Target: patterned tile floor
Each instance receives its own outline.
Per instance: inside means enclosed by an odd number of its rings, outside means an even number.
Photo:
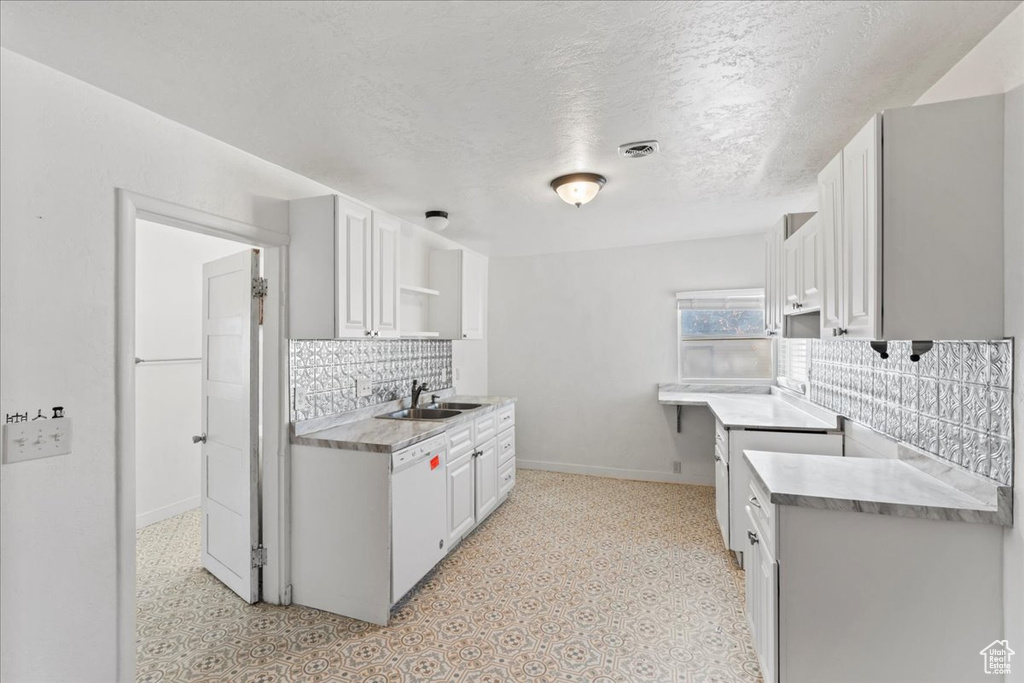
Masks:
[[[512,497],[394,608],[390,626],[383,628],[299,606],[246,605],[199,566],[199,511],[192,511],[138,532],[138,681],[235,681],[242,682],[357,681],[377,683],[436,681],[477,682],[537,681],[578,682],[760,681],[743,611],[743,576],[725,552],[714,519],[713,488],[651,483],[521,470]]]

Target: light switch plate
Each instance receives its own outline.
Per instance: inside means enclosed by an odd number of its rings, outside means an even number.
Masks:
[[[372,391],[372,385],[371,378],[364,376],[356,376],[356,393],[357,397],[366,397],[371,395]]]
[[[66,418],[39,420],[3,425],[3,462],[7,464],[71,453],[72,437],[72,420]]]

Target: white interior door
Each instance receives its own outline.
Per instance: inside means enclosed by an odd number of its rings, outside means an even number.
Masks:
[[[202,444],[202,565],[246,601],[252,603],[258,601],[259,579],[254,554],[259,542],[258,491],[258,400],[259,390],[258,323],[259,299],[254,296],[254,280],[259,277],[259,250],[248,250],[203,265],[202,376],[202,421],[205,440]]]

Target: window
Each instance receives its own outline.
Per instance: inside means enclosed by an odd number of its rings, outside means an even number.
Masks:
[[[808,373],[808,356],[810,340],[804,339],[779,339],[777,371],[779,384],[800,393],[806,393],[807,384],[809,380]]]
[[[774,375],[771,339],[765,337],[764,308],[764,291],[759,289],[686,292],[677,293],[678,375],[680,381],[705,380],[722,381],[771,380]]]

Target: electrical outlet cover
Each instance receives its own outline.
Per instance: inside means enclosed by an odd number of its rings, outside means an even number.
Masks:
[[[311,409],[308,389],[305,387],[296,386],[294,400],[296,410],[306,410]]]
[[[372,391],[372,387],[371,378],[364,376],[358,376],[356,379],[356,393],[357,397],[366,397],[371,395]]]

